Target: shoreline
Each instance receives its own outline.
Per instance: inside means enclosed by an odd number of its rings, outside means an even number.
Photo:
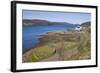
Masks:
[[[71,42],[72,41],[73,42],[74,41],[74,42],[77,42],[79,36],[78,34],[79,34],[79,31],[74,31],[74,34],[73,31],[56,31],[56,32],[47,32],[45,35],[42,35],[42,37],[38,39],[41,41],[37,44],[37,46],[33,48],[30,49],[30,50],[27,51],[23,54],[23,62],[25,62],[24,58],[25,59],[25,57],[29,56],[30,54],[35,53],[35,51],[37,51],[37,48],[38,48],[45,45],[47,46],[49,42],[51,42],[57,38],[61,38],[64,39],[64,41],[70,41]],[[75,38],[75,39],[72,39],[72,38]],[[69,38],[71,38],[70,40]],[[58,39],[58,40],[60,40]],[[77,36],[76,35],[77,35]],[[75,37],[76,37],[76,38]]]
[[[32,49],[36,48],[36,47],[41,46],[42,44],[45,43],[46,41],[43,40],[47,40],[48,37],[51,37],[52,36],[62,35],[62,36],[65,36],[65,39],[67,35],[76,34],[79,33],[80,34],[80,32],[79,31],[75,31],[75,30],[74,31],[67,31],[67,30],[63,30],[63,31],[51,31],[51,32],[47,32],[39,35],[40,37],[38,39],[39,40],[39,43],[37,45],[31,48],[29,48],[29,50],[27,50],[25,53]],[[47,38],[45,39],[45,38]],[[28,49],[28,48],[27,49]]]
[[[34,46],[30,48],[24,48],[23,51],[24,49],[23,53],[25,53],[30,50],[37,47],[37,45],[38,47],[41,42],[41,39],[45,37],[43,36],[47,36],[51,33],[55,33],[53,34],[59,33],[57,34],[61,33],[66,32],[66,30],[62,30],[60,31],[52,31],[40,34],[38,34],[39,38],[38,39],[39,42]]]

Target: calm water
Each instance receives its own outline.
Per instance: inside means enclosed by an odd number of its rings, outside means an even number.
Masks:
[[[42,36],[39,36],[48,32],[55,31],[56,31],[68,29],[77,27],[79,25],[68,25],[64,24],[66,25],[55,25],[41,26],[23,26],[23,36],[22,37],[23,41],[22,39],[23,43],[23,52],[25,52],[30,49],[34,47],[39,43],[39,38]]]

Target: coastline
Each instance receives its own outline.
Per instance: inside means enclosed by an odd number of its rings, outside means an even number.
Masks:
[[[91,47],[90,43],[91,45],[90,40],[91,32],[90,32],[91,30],[90,25],[84,26],[84,29],[80,30],[69,30],[57,31],[47,32],[47,33],[42,35],[39,39],[40,41],[37,46],[38,47],[33,48],[25,53],[24,53],[22,57],[23,57],[22,60],[23,63],[30,62],[38,62],[53,61],[61,61],[76,60],[82,60],[91,59]]]
[[[26,59],[30,55],[34,53],[37,51],[37,48],[41,47],[45,45],[45,46],[49,46],[52,47],[52,46],[48,45],[50,42],[54,42],[57,43],[58,41],[61,41],[61,40],[63,41],[64,40],[64,41],[69,41],[73,43],[73,40],[74,42],[78,42],[79,41],[80,33],[79,31],[65,31],[65,30],[64,31],[48,32],[45,34],[42,35],[42,37],[39,40],[41,41],[38,44],[35,48],[33,48],[23,54],[23,62],[27,62]],[[54,54],[55,50],[53,47],[52,52],[51,54]],[[40,60],[37,60],[37,61],[40,61]],[[71,39],[74,38],[74,39]],[[59,40],[57,41],[57,40]],[[58,38],[58,39],[57,38]],[[48,48],[48,47],[47,47]],[[50,48],[51,49],[51,48]],[[46,50],[46,49],[45,49]],[[48,57],[48,56],[47,57]],[[45,58],[44,58],[45,59]]]

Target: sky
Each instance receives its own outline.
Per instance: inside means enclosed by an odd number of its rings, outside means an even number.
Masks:
[[[29,10],[23,10],[22,14],[22,18],[25,19],[37,19],[46,20],[54,22],[66,22],[76,24],[80,24],[91,20],[91,14],[89,13],[84,13],[80,12],[82,13],[76,12],[62,12],[48,11],[43,11]]]

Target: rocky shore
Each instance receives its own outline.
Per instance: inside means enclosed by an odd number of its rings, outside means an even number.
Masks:
[[[43,44],[48,43],[52,41],[56,40],[60,41],[58,40],[71,41],[78,42],[80,39],[80,32],[78,31],[57,31],[53,32],[48,32],[39,39],[40,40],[40,44],[43,43],[41,44],[45,43]]]

